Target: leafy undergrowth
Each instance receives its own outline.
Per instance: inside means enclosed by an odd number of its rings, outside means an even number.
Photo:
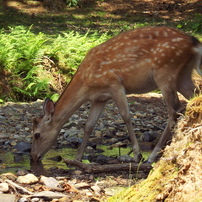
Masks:
[[[165,148],[163,156],[158,163],[155,164],[153,169],[147,179],[142,181],[123,192],[109,199],[110,202],[115,201],[129,202],[130,201],[145,201],[149,202],[158,201],[177,201],[181,202],[202,201],[202,194],[201,190],[202,184],[202,163],[202,126],[201,122],[202,118],[202,95],[193,99],[188,103],[186,112],[185,116],[180,119],[175,129],[175,134],[171,144]]]
[[[80,34],[75,32],[63,33],[60,34],[54,39],[42,33],[36,34],[22,26],[18,26],[6,31],[2,30],[0,34],[0,98],[6,101],[10,100],[21,101],[27,101],[34,100],[48,96],[58,97],[56,96],[61,93],[67,81],[69,81],[74,74],[85,55],[88,50],[106,40],[107,35],[103,34],[100,37],[95,34],[90,36],[87,33],[81,36]]]
[[[137,27],[151,25],[163,25],[176,27],[194,35],[201,39],[202,24],[201,5],[200,0],[169,1],[167,0],[144,0],[140,1],[134,0],[125,1],[119,0],[94,0],[66,1],[70,3],[76,2],[79,5],[71,4],[75,7],[65,7],[59,12],[49,10],[41,1],[34,0],[30,1],[26,0],[0,0],[0,97],[0,101],[32,101],[49,97],[56,100],[66,84],[72,77],[88,50],[120,32],[126,31]]]

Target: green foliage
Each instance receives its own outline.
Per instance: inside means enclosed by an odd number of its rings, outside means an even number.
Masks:
[[[197,14],[197,12],[191,20],[187,20],[180,22],[177,26],[177,28],[193,32],[198,33],[196,32],[201,33],[202,31],[202,16],[201,14]]]
[[[64,71],[65,67],[69,67],[65,71],[68,75],[70,79],[74,74],[77,69],[77,68],[85,56],[88,50],[104,41],[108,38],[106,34],[104,34],[100,37],[95,34],[90,36],[89,37],[88,33],[83,36],[79,34],[74,32],[69,32],[71,33],[64,33],[60,35],[54,40],[52,44],[51,49],[49,49],[47,53],[51,58],[53,57],[59,61],[59,65]]]
[[[40,95],[39,91],[43,88],[46,82],[42,82],[35,83],[40,79],[37,75],[36,70],[37,65],[40,61],[43,54],[43,49],[41,49],[46,40],[45,36],[41,32],[37,35],[33,34],[29,29],[27,30],[20,26],[14,28],[10,28],[9,32],[2,30],[0,36],[1,34],[0,41],[0,71],[4,71],[8,72],[10,76],[9,81],[10,86],[12,89],[13,93],[10,98],[23,100],[26,99],[31,99],[35,96],[39,94]]]
[[[70,7],[77,6],[79,2],[79,0],[66,0],[66,4]]]
[[[75,32],[65,33],[58,35],[58,37],[54,39],[44,35],[43,33],[35,34],[30,30],[20,26],[8,29],[10,31],[1,30],[0,35],[0,74],[5,75],[4,80],[8,83],[10,91],[2,96],[0,98],[4,100],[10,99],[15,100],[26,101],[35,100],[39,98],[42,99],[47,96],[51,97],[55,100],[57,100],[59,91],[57,86],[61,87],[61,83],[58,83],[57,79],[61,74],[67,82],[72,77],[88,50],[107,39],[107,35],[97,36],[96,34],[89,36],[88,33],[83,36]],[[2,91],[4,83],[0,83],[0,93]]]

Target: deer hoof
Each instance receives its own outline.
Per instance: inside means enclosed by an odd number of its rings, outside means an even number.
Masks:
[[[134,162],[138,163],[144,161],[144,159],[141,153],[137,154],[134,158]]]

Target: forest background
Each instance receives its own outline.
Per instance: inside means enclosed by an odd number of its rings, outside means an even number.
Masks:
[[[105,41],[118,33],[142,26],[155,25],[160,26],[162,25],[175,27],[195,36],[202,40],[202,4],[200,0],[175,0],[171,1],[165,0],[130,0],[128,1],[120,0],[39,0],[0,0],[0,102],[11,101],[32,101],[49,97],[56,101],[65,86],[70,80],[76,71],[79,65],[89,49]]]

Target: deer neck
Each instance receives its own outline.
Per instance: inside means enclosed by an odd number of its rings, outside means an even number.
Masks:
[[[87,87],[85,87],[82,81],[73,78],[72,80],[67,87],[56,103],[55,106],[55,112],[53,116],[54,121],[55,121],[58,123],[59,127],[62,127],[77,109],[84,103],[88,100],[87,91]]]

